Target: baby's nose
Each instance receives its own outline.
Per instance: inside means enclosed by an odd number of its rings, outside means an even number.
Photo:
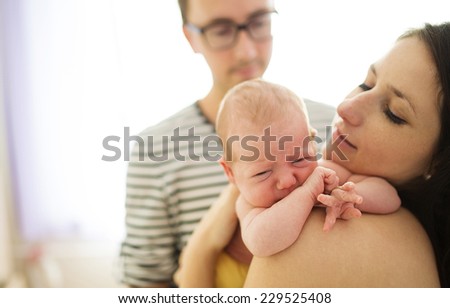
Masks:
[[[295,185],[297,181],[295,176],[292,174],[284,174],[284,175],[280,177],[277,184],[277,188],[280,190],[286,189],[290,188]]]

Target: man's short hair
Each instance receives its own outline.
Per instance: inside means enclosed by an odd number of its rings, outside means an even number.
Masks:
[[[188,23],[187,22],[187,16],[186,18],[187,13],[187,9],[188,1],[186,0],[178,0],[178,2],[180,10],[183,23],[184,24]]]

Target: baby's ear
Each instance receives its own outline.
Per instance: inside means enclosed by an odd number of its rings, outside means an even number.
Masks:
[[[318,144],[317,136],[318,132],[315,128],[311,127],[309,129],[310,133],[309,138],[310,142],[308,142],[308,148],[307,150],[309,155],[314,156],[318,155],[317,154]]]
[[[310,137],[314,139],[312,140],[314,140],[318,133],[317,129],[316,129],[312,127],[309,128],[310,132]]]
[[[219,161],[220,164],[223,168],[229,180],[229,182],[235,184],[234,174],[233,173],[232,169],[230,165],[231,163],[226,161],[223,156],[222,156],[220,160]]]

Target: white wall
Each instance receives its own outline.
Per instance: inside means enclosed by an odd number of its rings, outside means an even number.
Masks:
[[[5,151],[6,147],[4,141],[4,136],[3,123],[0,118],[0,286],[4,284],[11,274],[13,266],[12,261],[12,251],[11,234],[9,216],[10,205],[8,186],[9,177],[4,172],[4,171],[8,165],[5,159]],[[1,97],[0,99],[0,111],[3,107]],[[0,117],[3,115],[0,112]]]
[[[5,285],[12,275],[14,267],[13,256],[13,235],[12,231],[13,226],[11,221],[12,215],[12,206],[9,165],[7,150],[6,131],[6,123],[4,113],[4,103],[2,69],[2,54],[1,43],[0,46],[0,286]],[[0,26],[0,34],[2,32],[1,25]]]
[[[297,0],[277,0],[277,6],[280,13],[282,25],[275,42],[276,46],[272,63],[268,75],[293,89],[301,95],[330,104],[337,106],[345,96],[352,89],[361,83],[367,72],[369,65],[386,53],[399,35],[409,28],[421,26],[426,22],[435,23],[449,21],[448,0],[380,0],[376,1],[360,0],[323,0],[319,1]]]

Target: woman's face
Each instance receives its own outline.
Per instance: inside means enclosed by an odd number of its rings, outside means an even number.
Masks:
[[[334,145],[338,145],[338,151],[334,153],[343,155],[332,155],[334,161],[347,168],[354,173],[384,177],[395,185],[403,183],[413,178],[427,173],[431,158],[436,147],[440,128],[439,104],[437,74],[433,59],[425,44],[416,37],[403,39],[397,42],[387,55],[372,65],[363,84],[352,91],[338,107],[338,117],[335,121],[333,132]],[[327,149],[333,151],[333,146],[328,144]]]

